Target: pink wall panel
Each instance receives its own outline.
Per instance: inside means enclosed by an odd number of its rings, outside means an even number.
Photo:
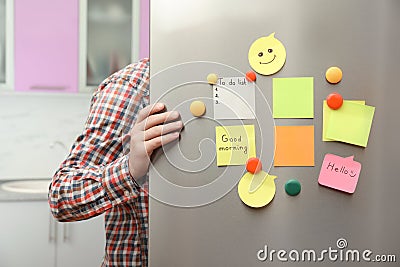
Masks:
[[[79,0],[15,0],[15,89],[18,91],[51,91],[74,92],[78,92],[78,16],[79,12],[78,3]]]

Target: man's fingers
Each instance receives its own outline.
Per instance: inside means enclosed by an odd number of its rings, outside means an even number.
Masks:
[[[174,122],[169,123],[162,125],[158,125],[153,127],[149,129],[144,132],[144,140],[147,141],[154,138],[176,131],[180,131],[182,129],[183,125],[182,121],[176,121]]]
[[[174,132],[165,135],[159,136],[150,140],[146,141],[145,142],[146,149],[148,154],[151,154],[154,150],[175,140],[179,138],[179,134],[178,132]]]
[[[161,103],[154,103],[156,104],[146,106],[146,107],[139,111],[136,123],[140,123],[141,122],[154,113],[162,111],[165,107],[165,105]]]
[[[158,125],[169,122],[170,121],[177,120],[180,116],[179,112],[175,111],[169,111],[171,112],[166,112],[158,114],[155,114],[150,116],[141,122],[143,128],[141,129],[146,130]]]

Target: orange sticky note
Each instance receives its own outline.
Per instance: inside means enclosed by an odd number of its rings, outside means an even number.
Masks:
[[[314,166],[314,125],[308,126],[275,126],[275,147],[274,166]]]

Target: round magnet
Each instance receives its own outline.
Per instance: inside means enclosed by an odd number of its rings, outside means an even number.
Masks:
[[[257,158],[253,157],[248,159],[246,165],[246,170],[251,173],[253,174],[257,173],[262,170],[262,165],[261,161]]]
[[[206,106],[205,106],[204,102],[200,101],[193,101],[190,106],[190,110],[193,115],[194,116],[198,117],[203,116],[206,110]]]
[[[342,79],[342,72],[340,68],[336,67],[330,67],[326,72],[326,79],[329,83],[334,84],[335,84],[339,83]]]
[[[299,181],[295,179],[290,179],[292,180],[288,180],[285,184],[285,190],[287,194],[291,196],[295,196],[299,194],[301,190],[301,185]]]
[[[218,77],[215,73],[211,73],[209,74],[208,74],[207,78],[207,82],[210,84],[217,84],[218,78]]]
[[[327,103],[327,104],[331,109],[336,110],[340,108],[342,106],[343,102],[343,98],[340,94],[335,92],[336,93],[329,94],[326,99]]]
[[[256,80],[256,76],[255,72],[251,71],[248,71],[246,74],[246,79],[251,82],[255,82]]]

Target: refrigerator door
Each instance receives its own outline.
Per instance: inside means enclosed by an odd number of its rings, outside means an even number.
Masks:
[[[400,236],[398,229],[400,218],[398,190],[400,186],[397,170],[399,145],[396,132],[400,130],[398,76],[400,65],[400,55],[397,51],[400,46],[400,1],[388,1],[356,0],[352,1],[286,0],[223,1],[207,0],[199,1],[151,0],[151,87],[150,92],[151,102],[165,102],[169,110],[179,110],[186,124],[180,141],[156,152],[150,170],[149,266],[281,266],[296,262],[297,266],[309,266],[311,262],[317,262],[318,266],[344,266],[350,263],[345,258],[357,250],[360,256],[360,263],[355,260],[349,264],[364,266],[367,260],[378,261],[377,256],[386,255],[387,261],[393,261],[393,254],[399,258]],[[215,73],[221,77],[242,76],[251,69],[248,59],[249,48],[257,38],[273,34],[286,46],[286,63],[280,71],[270,76],[256,75],[256,120],[213,120],[213,88],[205,81],[208,73]],[[274,199],[265,207],[257,209],[246,206],[238,196],[237,184],[245,172],[245,166],[216,167],[215,126],[221,125],[255,125],[257,153],[263,164],[263,170],[275,176],[276,192]],[[322,115],[323,101],[331,92],[338,92],[350,100],[365,100],[367,105],[376,107],[368,144],[366,148],[343,143],[322,141]],[[272,119],[272,79],[284,77],[314,77],[314,119]],[[274,153],[274,125],[314,125],[315,167],[272,167]],[[343,157],[352,157],[363,165],[356,191],[352,194],[320,186],[317,181],[325,154],[334,154]],[[335,85],[327,83],[324,72],[331,66],[339,66],[343,72],[343,80]],[[206,117],[194,118],[188,109],[193,100],[202,100],[206,105]],[[284,186],[289,179],[297,179],[303,188],[298,196],[289,196],[285,191]]]

